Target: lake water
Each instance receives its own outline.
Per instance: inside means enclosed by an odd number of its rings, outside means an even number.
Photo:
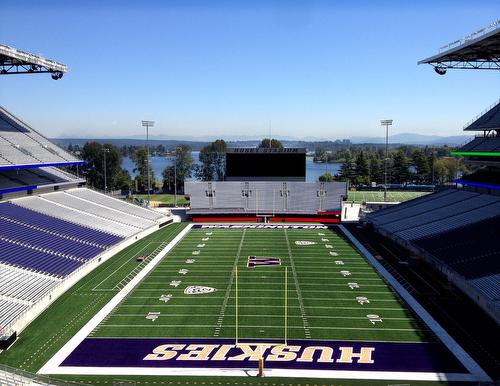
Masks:
[[[334,175],[337,174],[340,168],[340,164],[334,163],[324,164],[318,163],[314,163],[312,159],[308,157],[306,160],[306,182],[313,182],[318,181],[318,178],[327,171]],[[172,158],[153,156],[151,159],[152,168],[157,179],[161,178],[164,168],[173,164]],[[127,170],[128,170],[132,177],[137,173],[133,172],[135,165],[129,157],[123,157],[122,167]],[[192,152],[193,158],[195,163],[199,163],[199,152]]]

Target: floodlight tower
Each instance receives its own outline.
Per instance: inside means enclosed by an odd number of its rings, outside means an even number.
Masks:
[[[150,162],[149,141],[149,128],[154,126],[154,121],[144,120],[142,122],[142,126],[147,128],[146,129],[146,138],[147,160],[147,192],[148,198],[147,207],[151,206],[150,205]]]
[[[387,189],[388,177],[387,172],[388,152],[388,127],[392,125],[393,121],[392,119],[388,119],[386,120],[382,120],[380,121],[381,125],[386,127],[386,135],[385,152],[384,173],[384,202],[388,201],[387,200]]]
[[[104,158],[104,193],[108,192],[107,191],[107,169],[106,158],[106,154],[110,152],[110,149],[105,147],[103,147],[102,150]]]

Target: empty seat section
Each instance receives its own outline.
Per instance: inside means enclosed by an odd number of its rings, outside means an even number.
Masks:
[[[100,247],[83,243],[60,235],[49,232],[45,232],[13,221],[4,220],[0,222],[0,237],[24,243],[33,246],[63,254],[67,256],[71,256],[88,260],[103,252],[104,247]]]
[[[116,199],[94,191],[89,189],[82,188],[80,189],[73,189],[66,191],[66,193],[109,207],[134,216],[154,221],[163,217],[162,214]]]
[[[6,299],[0,298],[0,328],[6,327],[25,312],[29,307],[29,305],[12,301]]]
[[[34,273],[24,270],[4,265],[0,265],[0,295],[6,296],[17,299],[34,303],[46,294],[53,288],[60,283],[59,279],[52,277]]]
[[[67,193],[62,192],[60,193],[52,193],[41,196],[48,200],[86,212],[102,217],[137,228],[138,231],[146,229],[157,224],[156,222],[126,214],[126,213],[117,211],[105,206],[101,206],[85,200],[83,200]]]
[[[0,204],[0,215],[6,216],[15,220],[51,231],[57,234],[64,235],[79,240],[97,244],[101,246],[111,246],[121,241],[123,239],[115,235],[109,234],[103,232],[49,216],[6,202]]]
[[[58,276],[66,276],[83,264],[81,261],[70,259],[46,252],[29,248],[28,247],[13,243],[0,239],[0,262],[25,268]]]
[[[35,211],[87,227],[96,229],[106,233],[110,233],[118,236],[125,237],[131,236],[137,232],[137,228],[136,228],[107,219],[93,215],[68,207],[60,205],[37,196],[34,196],[14,201],[15,204]]]

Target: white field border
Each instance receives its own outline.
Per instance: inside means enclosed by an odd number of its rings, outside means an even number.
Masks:
[[[194,224],[189,224],[115,296],[86,324],[39,370],[37,374],[84,375],[121,375],[190,376],[212,377],[217,376],[238,376],[245,377],[258,375],[254,368],[239,369],[187,368],[182,367],[178,368],[110,367],[97,367],[59,366],[94,329],[111,313],[142,280],[149,273],[158,265],[163,258],[191,229]],[[479,366],[446,332],[398,282],[342,225],[338,225],[344,234],[369,261],[374,267],[393,287],[399,295],[405,299],[413,310],[418,313],[428,326],[442,341],[465,367],[471,374],[451,373],[419,372],[362,371],[327,370],[271,369],[265,370],[266,376],[320,378],[392,380],[418,380],[437,381],[441,380],[456,381],[492,381]]]
[[[493,381],[480,366],[470,356],[423,307],[418,302],[375,258],[344,226],[340,225],[338,227],[344,234],[366,258],[370,263],[379,273],[405,301],[409,306],[438,337],[441,341],[455,356],[464,367],[474,376],[477,381],[489,382]]]
[[[119,292],[88,322],[38,371],[39,374],[62,374],[59,366],[64,360],[102,321],[105,317],[109,315],[118,304],[123,301],[126,297],[143,279],[151,271],[160,263],[163,258],[192,228],[192,224],[189,224],[155,257]],[[79,374],[80,372],[74,373]]]

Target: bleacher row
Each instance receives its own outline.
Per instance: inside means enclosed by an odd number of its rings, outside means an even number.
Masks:
[[[8,202],[0,202],[0,329],[9,325],[74,271],[125,239],[158,224],[164,219],[164,215],[110,197],[91,190],[82,188],[13,200]]]
[[[500,253],[497,239],[500,228],[500,196],[489,195],[454,189],[450,189],[428,195],[367,215],[366,221],[373,224],[380,231],[431,255],[439,262],[460,275],[465,283],[473,287],[492,303],[500,308]]]
[[[476,137],[470,142],[466,144],[459,149],[461,151],[488,152],[500,152],[500,136],[495,137]]]
[[[30,169],[20,169],[0,170],[0,194],[4,190],[18,189],[24,187],[55,185],[55,184],[59,185],[71,183],[76,184],[85,181],[63,172],[57,168],[51,167],[40,167],[42,168]]]
[[[0,106],[0,166],[18,165],[31,165],[53,163],[68,163],[81,161],[74,156],[60,148],[16,118]]]
[[[280,213],[315,214],[319,211],[339,211],[342,199],[347,193],[347,187],[345,183],[339,182],[322,183],[262,181],[239,182],[226,181],[222,182],[185,182],[185,193],[190,196],[191,213],[200,213],[218,210],[229,213],[261,213],[265,212]]]
[[[418,198],[378,212],[373,213],[367,216],[367,220],[379,228],[391,233],[407,241],[413,240],[431,235],[440,233],[496,216],[500,213],[500,196],[487,195],[466,191],[449,189],[440,192]]]

